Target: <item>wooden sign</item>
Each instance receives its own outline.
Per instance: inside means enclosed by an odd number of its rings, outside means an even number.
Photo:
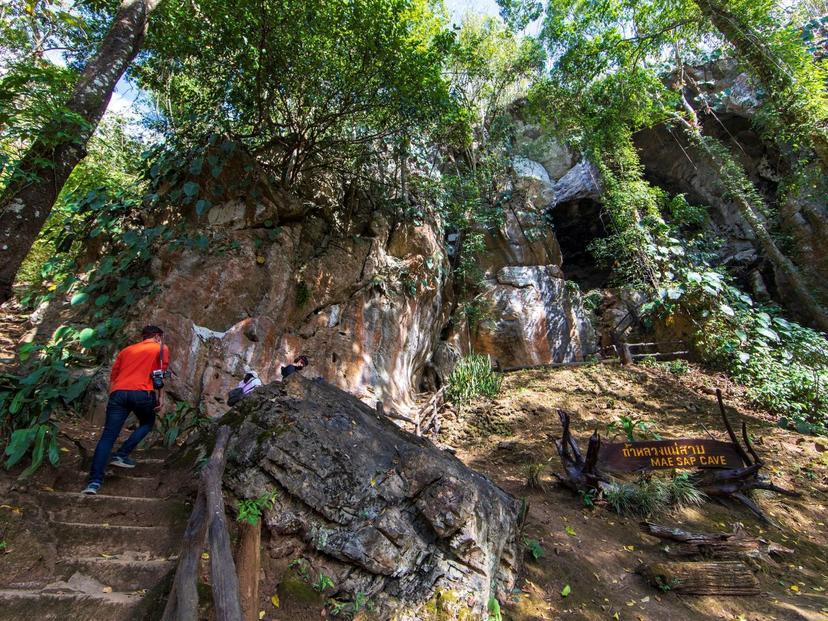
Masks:
[[[620,443],[601,443],[598,458],[598,467],[608,471],[623,472],[634,472],[644,470],[682,468],[743,468],[744,463],[736,446],[732,443],[706,439],[675,439],[673,440],[643,441]]]
[[[723,422],[730,442],[723,442],[710,439],[685,439],[603,444],[596,430],[589,439],[586,452],[582,453],[570,430],[570,415],[562,409],[557,410],[562,426],[562,437],[555,444],[565,472],[563,476],[557,474],[559,481],[576,492],[603,491],[612,483],[602,471],[634,472],[643,470],[679,468],[700,469],[692,474],[694,484],[708,496],[732,498],[742,503],[763,520],[773,523],[746,493],[754,489],[769,490],[796,498],[800,494],[779,487],[759,473],[765,464],[751,444],[745,422],[741,426],[744,447],[740,443],[726,414],[721,392],[717,388],[716,395]]]

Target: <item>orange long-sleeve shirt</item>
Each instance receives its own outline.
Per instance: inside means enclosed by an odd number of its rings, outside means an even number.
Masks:
[[[110,393],[119,390],[153,390],[150,373],[159,368],[160,349],[159,344],[152,339],[147,339],[129,346],[120,351],[117,356],[112,368],[110,382]],[[169,348],[164,344],[163,349],[163,363],[160,368],[167,370],[169,362]]]

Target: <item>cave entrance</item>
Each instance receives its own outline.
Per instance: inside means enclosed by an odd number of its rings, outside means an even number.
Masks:
[[[607,233],[602,220],[602,205],[596,201],[589,199],[579,199],[556,205],[550,212],[556,236],[561,252],[563,261],[562,268],[566,278],[577,283],[582,291],[606,287],[611,271],[598,265],[595,258],[587,248],[594,239],[606,237]]]

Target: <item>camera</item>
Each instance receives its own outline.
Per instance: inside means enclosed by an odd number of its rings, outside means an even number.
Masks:
[[[154,389],[159,390],[164,389],[164,378],[169,376],[169,373],[166,373],[161,369],[151,371],[150,375],[152,383]]]

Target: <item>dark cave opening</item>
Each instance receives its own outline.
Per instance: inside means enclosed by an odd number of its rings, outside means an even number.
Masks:
[[[549,215],[552,222],[563,259],[562,269],[567,280],[576,282],[582,291],[606,287],[610,274],[610,270],[599,265],[588,247],[593,240],[608,236],[602,218],[603,208],[599,202],[589,199],[580,199],[559,204],[550,210]]]

